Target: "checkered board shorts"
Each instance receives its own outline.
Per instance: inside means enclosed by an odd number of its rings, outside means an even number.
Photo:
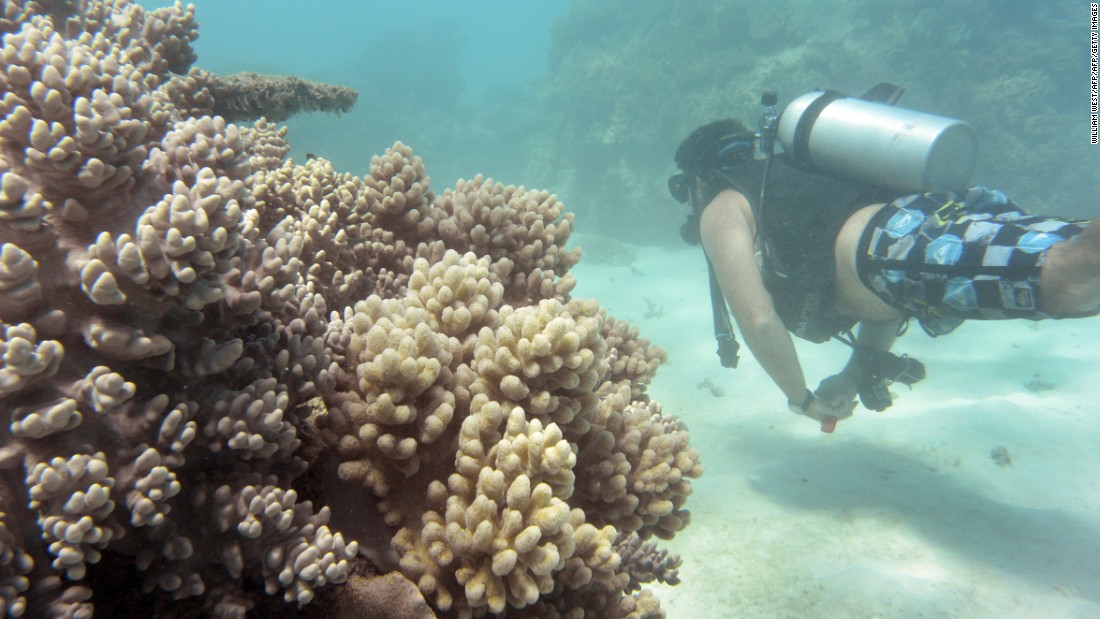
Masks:
[[[951,193],[928,193],[901,197],[877,212],[863,233],[857,256],[857,270],[863,283],[887,303],[919,319],[924,329],[934,336],[949,332],[967,319],[1046,318],[1039,310],[1039,274],[1050,246],[1079,234],[1084,228],[1084,221],[1027,214],[1001,192],[975,186],[966,191]]]

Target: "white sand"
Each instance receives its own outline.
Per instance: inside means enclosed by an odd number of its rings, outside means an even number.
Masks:
[[[705,264],[697,247],[673,252],[641,247],[632,268],[578,264],[576,297],[596,297],[615,317],[629,320],[670,354],[649,391],[667,412],[685,419],[706,470],[688,503],[693,523],[665,547],[684,557],[679,587],[654,586],[670,618],[947,617],[988,618],[1100,618],[1100,318],[1072,321],[968,323],[949,336],[931,340],[915,323],[894,349],[925,361],[930,377],[912,390],[896,385],[897,403],[884,413],[858,410],[831,435],[820,432],[814,422],[788,413],[783,397],[744,347],[739,369],[722,369],[714,352]],[[842,367],[848,350],[839,342],[816,346],[800,341],[799,350],[810,386]],[[1034,392],[1025,387],[1038,372],[1054,389]],[[1003,445],[1012,459],[1010,466],[998,466],[990,452]],[[720,397],[696,386],[707,377],[726,394]],[[650,300],[665,316],[646,317]]]

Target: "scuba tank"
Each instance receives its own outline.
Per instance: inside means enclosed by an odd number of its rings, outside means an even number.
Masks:
[[[832,90],[809,92],[793,100],[779,116],[776,136],[786,152],[792,155],[796,166],[837,175],[900,191],[951,191],[965,187],[975,168],[977,155],[977,135],[969,124],[953,119],[896,107],[878,97],[853,98]]]

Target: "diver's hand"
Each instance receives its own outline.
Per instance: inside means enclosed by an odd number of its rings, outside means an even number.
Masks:
[[[831,433],[835,428],[836,423],[840,420],[846,419],[852,415],[856,402],[852,399],[845,403],[835,405],[821,398],[815,397],[807,411],[803,415],[820,422],[822,432]]]
[[[845,372],[827,377],[820,382],[814,393],[818,400],[822,400],[831,407],[838,408],[853,404],[859,392],[859,384],[855,377]]]

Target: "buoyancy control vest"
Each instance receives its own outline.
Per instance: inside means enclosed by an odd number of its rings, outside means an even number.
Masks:
[[[759,201],[764,160],[755,160],[722,172],[721,179],[748,200],[757,219],[758,249],[762,254],[762,269],[764,285],[772,296],[775,309],[788,330],[802,339],[819,343],[851,328],[856,320],[838,314],[835,302],[835,242],[841,227],[851,214],[863,207],[878,202],[888,202],[897,197],[898,192],[841,178],[813,173],[793,166],[786,155],[774,155],[768,177],[767,208],[760,209]]]

